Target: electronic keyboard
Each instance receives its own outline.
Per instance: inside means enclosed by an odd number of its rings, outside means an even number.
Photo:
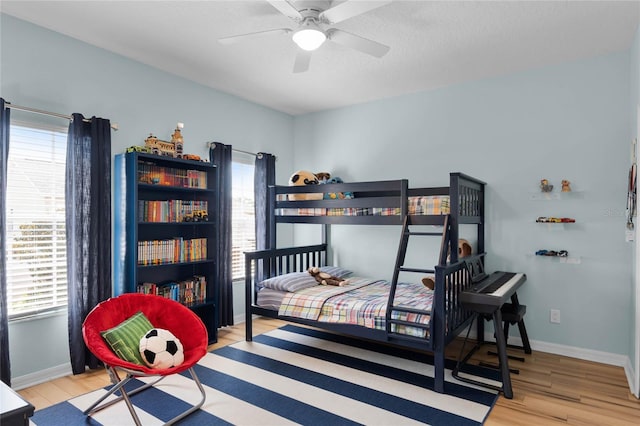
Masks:
[[[489,275],[484,274],[478,279],[472,279],[472,284],[470,288],[460,293],[459,298],[460,302],[468,309],[483,314],[491,314],[505,304],[517,290],[526,280],[526,275],[521,273],[497,271]]]

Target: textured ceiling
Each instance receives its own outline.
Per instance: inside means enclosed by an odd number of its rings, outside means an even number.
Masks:
[[[382,58],[376,58],[328,41],[312,55],[309,72],[294,74],[292,70],[297,48],[288,35],[273,35],[232,45],[221,45],[216,39],[239,34],[284,27],[294,28],[295,24],[265,1],[59,1],[1,0],[0,8],[2,12],[208,86],[293,115],[340,107],[548,65],[628,49],[633,39],[639,20],[639,3],[634,1],[395,1],[365,14],[337,23],[336,27],[390,46],[390,52]]]

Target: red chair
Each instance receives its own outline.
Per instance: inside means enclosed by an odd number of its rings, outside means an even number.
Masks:
[[[83,337],[88,348],[97,358],[103,362],[114,386],[102,397],[84,412],[85,415],[90,415],[102,409],[124,400],[136,425],[141,426],[140,421],[130,400],[130,396],[153,386],[167,376],[188,370],[202,396],[199,403],[172,419],[165,424],[172,424],[198,410],[204,403],[206,396],[204,389],[192,367],[207,353],[208,336],[206,329],[200,318],[188,308],[177,302],[158,296],[133,293],[127,293],[100,303],[87,316],[83,324]],[[154,327],[170,330],[181,342],[184,349],[184,362],[179,366],[168,369],[153,369],[123,360],[116,355],[101,336],[101,332],[116,326],[141,310]],[[125,391],[124,385],[136,377],[150,377],[158,375],[158,379],[129,392]],[[100,405],[106,398],[120,390],[122,396]],[[123,371],[127,375],[121,379],[117,370]]]

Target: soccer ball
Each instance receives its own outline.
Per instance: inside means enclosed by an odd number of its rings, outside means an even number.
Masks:
[[[154,328],[145,334],[140,340],[139,349],[141,355],[146,364],[152,368],[164,369],[179,366],[184,360],[184,356],[183,347],[179,339],[175,337],[172,333],[164,329]]]

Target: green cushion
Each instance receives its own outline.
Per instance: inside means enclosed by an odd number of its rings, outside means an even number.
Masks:
[[[141,356],[139,350],[139,344],[142,337],[149,331],[154,328],[148,319],[142,312],[138,312],[115,327],[100,333],[117,356],[124,360],[141,365],[146,365]]]

